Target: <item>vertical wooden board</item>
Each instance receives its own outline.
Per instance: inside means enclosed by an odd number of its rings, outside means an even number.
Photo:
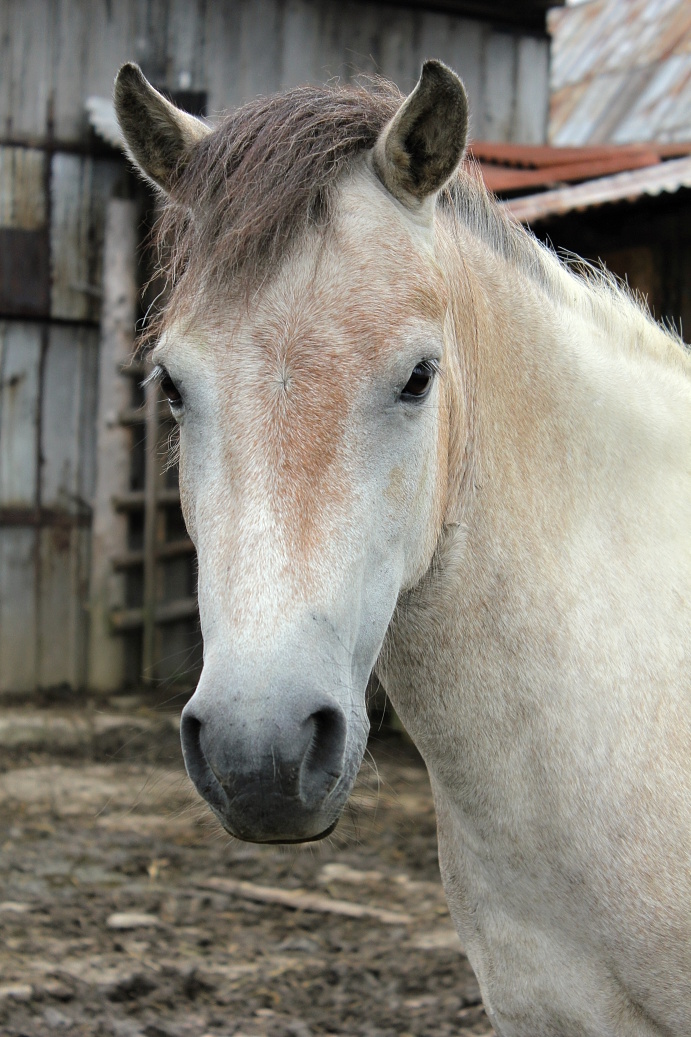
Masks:
[[[89,27],[88,44],[85,51],[84,95],[81,100],[82,109],[87,96],[95,96],[107,98],[112,97],[113,83],[118,70],[122,64],[135,59],[135,14],[132,0],[118,0],[117,4],[109,0],[89,0]]]
[[[36,684],[36,611],[35,588],[35,555],[36,535],[33,529],[10,527],[0,527],[0,692],[34,691]]]
[[[319,6],[304,0],[287,0],[284,17],[283,40],[282,87],[290,87],[305,83],[323,81],[319,71],[321,65],[320,42],[320,15]]]
[[[37,669],[36,680],[39,687],[46,689],[67,686],[74,689],[82,687],[86,684],[86,659],[88,626],[89,550],[90,535],[88,530],[74,527],[54,527],[41,530],[38,537],[37,622]]]
[[[42,331],[36,324],[8,322],[0,322],[0,337],[3,343],[0,371],[0,506],[33,507],[38,503],[36,498],[38,454],[38,436]]]
[[[41,502],[43,506],[73,512],[76,506],[78,460],[77,439],[77,427],[79,419],[78,403],[80,390],[79,351],[76,339],[76,328],[53,326],[50,330],[44,368],[41,425]]]
[[[90,295],[85,289],[89,284],[89,265],[90,253],[89,242],[90,208],[93,168],[93,158],[56,152],[51,161],[51,215],[50,238],[51,264],[51,314],[62,319],[79,320],[88,319],[90,308]]]
[[[74,626],[75,635],[73,644],[74,686],[82,688],[88,684],[88,657],[90,622],[90,578],[91,556],[91,530],[81,528],[74,531],[75,541],[72,553],[72,584],[76,611]]]
[[[12,49],[13,41],[10,31],[11,12],[9,3],[0,4],[0,67],[3,71],[3,76],[7,78],[3,87],[0,91],[0,136],[4,139],[9,139],[11,132],[11,91],[8,87],[12,73],[13,55]]]
[[[237,70],[241,95],[245,101],[278,90],[281,85],[283,21],[283,7],[274,0],[254,0],[240,6],[235,30],[238,35],[240,50],[240,64]]]
[[[409,93],[414,87],[419,75],[420,27],[421,15],[417,12],[402,10],[397,13],[394,20],[389,12],[385,7],[379,13],[382,23],[380,62],[382,74],[396,83],[405,94]]]
[[[135,7],[135,37],[136,59],[148,78],[156,85],[167,85],[168,75],[168,28],[170,9],[169,0],[137,0]]]
[[[76,327],[53,326],[50,330],[49,343],[45,361],[42,421],[41,426],[42,443],[41,500],[43,505],[74,513],[83,513],[90,508],[93,482],[93,442],[95,434],[95,402],[97,370],[94,360],[97,348],[95,331]]]
[[[100,313],[101,286],[100,282],[105,204],[123,170],[123,160],[100,159],[64,153],[55,153],[51,163],[51,216],[50,239],[51,267],[51,315],[58,318],[77,321],[97,321]]]
[[[0,93],[3,136],[17,140],[35,140],[47,136],[51,96],[53,30],[56,0],[13,0],[0,6],[4,9],[5,27],[3,38],[2,89]]]
[[[331,0],[322,9],[321,33],[324,43],[323,60],[324,78],[335,77],[347,82],[362,73],[373,74],[381,72],[379,62],[383,29],[380,13],[368,5],[356,2],[337,3]]]
[[[40,230],[46,224],[47,202],[45,186],[46,156],[42,150],[29,148],[0,146],[0,228],[13,228],[30,231]]]
[[[464,83],[469,98],[471,125],[471,135],[477,139],[482,136],[483,116],[482,108],[483,104],[482,78],[485,40],[487,29],[480,23],[430,12],[423,15],[419,56],[421,61],[431,58],[437,58],[443,61],[459,75]]]
[[[136,273],[137,209],[136,203],[112,198],[106,206],[106,227],[103,266],[104,300],[99,348],[97,433],[96,437],[97,469],[93,500],[92,541],[89,605],[89,684],[97,690],[111,690],[120,686],[125,676],[125,654],[122,639],[113,637],[110,630],[109,617],[111,608],[125,605],[125,578],[113,570],[112,557],[127,550],[127,518],[113,509],[112,497],[128,491],[130,483],[130,437],[128,431],[117,422],[117,414],[129,406],[130,384],[120,373],[120,367],[131,357],[137,299]]]
[[[484,86],[484,122],[483,135],[485,139],[493,141],[512,141],[512,130],[514,118],[514,105],[516,85],[516,37],[512,34],[491,31],[485,49]]]
[[[171,0],[168,26],[169,84],[170,89],[191,90],[207,90],[205,70],[198,60],[199,49],[205,35],[204,14],[204,5],[198,0]]]
[[[77,551],[77,530],[65,527],[42,528],[38,534],[38,554],[37,651],[37,685],[42,688],[56,688],[62,685],[75,686],[78,667],[75,657],[76,632],[75,627],[79,619],[80,603],[76,599],[73,575],[73,552]]]
[[[546,140],[549,104],[549,40],[528,36],[517,38],[517,60],[515,113],[511,140],[517,143],[530,144],[543,144]]]
[[[49,301],[49,260],[47,244],[47,227],[46,154],[38,149],[0,146],[0,311],[6,316],[42,317],[48,315]]]
[[[211,4],[206,7],[204,23],[204,36],[202,54],[208,98],[208,114],[212,117],[235,107],[245,99],[242,94],[242,85],[235,72],[241,67],[241,43],[235,28],[242,9],[247,4],[247,0],[229,0],[224,4]]]
[[[85,136],[87,124],[84,102],[88,93],[86,81],[86,69],[89,46],[96,28],[92,0],[60,0],[56,5],[56,17],[54,25],[54,63],[52,73],[54,94],[53,113],[55,137],[62,142],[77,141]]]
[[[96,454],[99,364],[99,329],[82,328],[79,332],[80,363],[81,377],[80,415],[77,433],[79,442],[78,446],[79,468],[77,480],[77,492],[79,499],[90,506],[94,498],[96,479]]]

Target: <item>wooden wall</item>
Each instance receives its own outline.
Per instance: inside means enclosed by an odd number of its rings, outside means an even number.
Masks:
[[[94,478],[95,377],[98,363],[98,329],[0,320],[0,610],[0,692],[84,685],[86,660],[86,607],[89,571],[89,527]]]
[[[42,688],[101,686],[122,682],[122,659],[99,674],[89,658],[89,590],[94,500],[108,501],[108,476],[96,494],[96,427],[101,442],[110,417],[97,411],[99,357],[108,333],[101,325],[103,239],[108,200],[132,188],[125,161],[94,135],[87,116],[87,98],[109,98],[117,68],[126,60],[137,60],[155,85],[203,101],[210,116],[258,95],[305,81],[348,80],[360,71],[383,73],[406,91],[413,86],[424,58],[441,57],[464,77],[471,101],[474,137],[540,143],[544,138],[548,97],[548,41],[544,36],[460,17],[386,4],[333,0],[3,0],[0,8],[0,693]]]
[[[452,65],[464,79],[470,96],[474,137],[537,144],[544,140],[548,99],[548,38],[461,17],[387,4],[332,0],[117,0],[7,0],[0,7],[0,139],[28,142],[50,138],[62,144],[84,141],[88,132],[84,102],[91,95],[110,97],[116,69],[126,60],[136,60],[153,82],[172,90],[206,91],[210,115],[266,92],[307,81],[324,81],[331,77],[349,78],[357,71],[378,72],[393,79],[406,92],[414,85],[423,59],[435,56]]]

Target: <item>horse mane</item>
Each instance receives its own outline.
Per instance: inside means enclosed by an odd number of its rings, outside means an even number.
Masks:
[[[327,229],[333,216],[337,185],[357,155],[371,148],[385,125],[398,109],[404,97],[394,83],[374,77],[363,84],[303,86],[252,101],[227,114],[199,144],[177,180],[173,196],[165,201],[157,232],[159,271],[171,293],[162,319],[167,323],[213,292],[251,291],[277,268],[310,227]],[[631,333],[625,337],[691,372],[691,362],[680,338],[654,321],[645,302],[611,274],[582,260],[566,261],[519,224],[489,194],[477,169],[465,166],[441,195],[440,207],[461,230],[465,228],[487,244],[493,252],[534,281],[554,302],[574,307],[613,331],[622,330],[622,320]]]
[[[479,168],[471,165],[460,173],[449,187],[444,200],[451,217],[447,222],[451,230],[466,230],[487,244],[495,254],[536,283],[546,296],[562,308],[576,310],[584,319],[595,321],[620,347],[649,353],[674,366],[680,367],[691,378],[691,358],[688,348],[674,328],[662,325],[653,316],[645,298],[601,264],[596,265],[572,253],[556,252],[512,217],[510,207],[497,202],[484,185]]]

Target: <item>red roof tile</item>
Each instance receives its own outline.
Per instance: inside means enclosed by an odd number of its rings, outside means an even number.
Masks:
[[[591,146],[580,148],[534,146],[478,141],[470,145],[469,157],[478,163],[488,189],[498,194],[509,194],[529,190],[552,189],[562,184],[586,181],[623,172],[654,166],[665,160],[691,154],[691,143]]]

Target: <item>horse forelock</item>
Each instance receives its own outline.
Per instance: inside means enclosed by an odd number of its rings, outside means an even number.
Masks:
[[[202,285],[206,296],[212,290],[251,291],[272,273],[309,228],[328,226],[333,212],[333,187],[356,155],[372,147],[381,129],[398,109],[403,97],[393,84],[375,78],[366,88],[356,85],[303,86],[247,103],[224,117],[213,131],[195,147],[192,158],[178,177],[173,195],[164,206],[158,232],[160,270],[173,292],[173,309],[191,309]]]

